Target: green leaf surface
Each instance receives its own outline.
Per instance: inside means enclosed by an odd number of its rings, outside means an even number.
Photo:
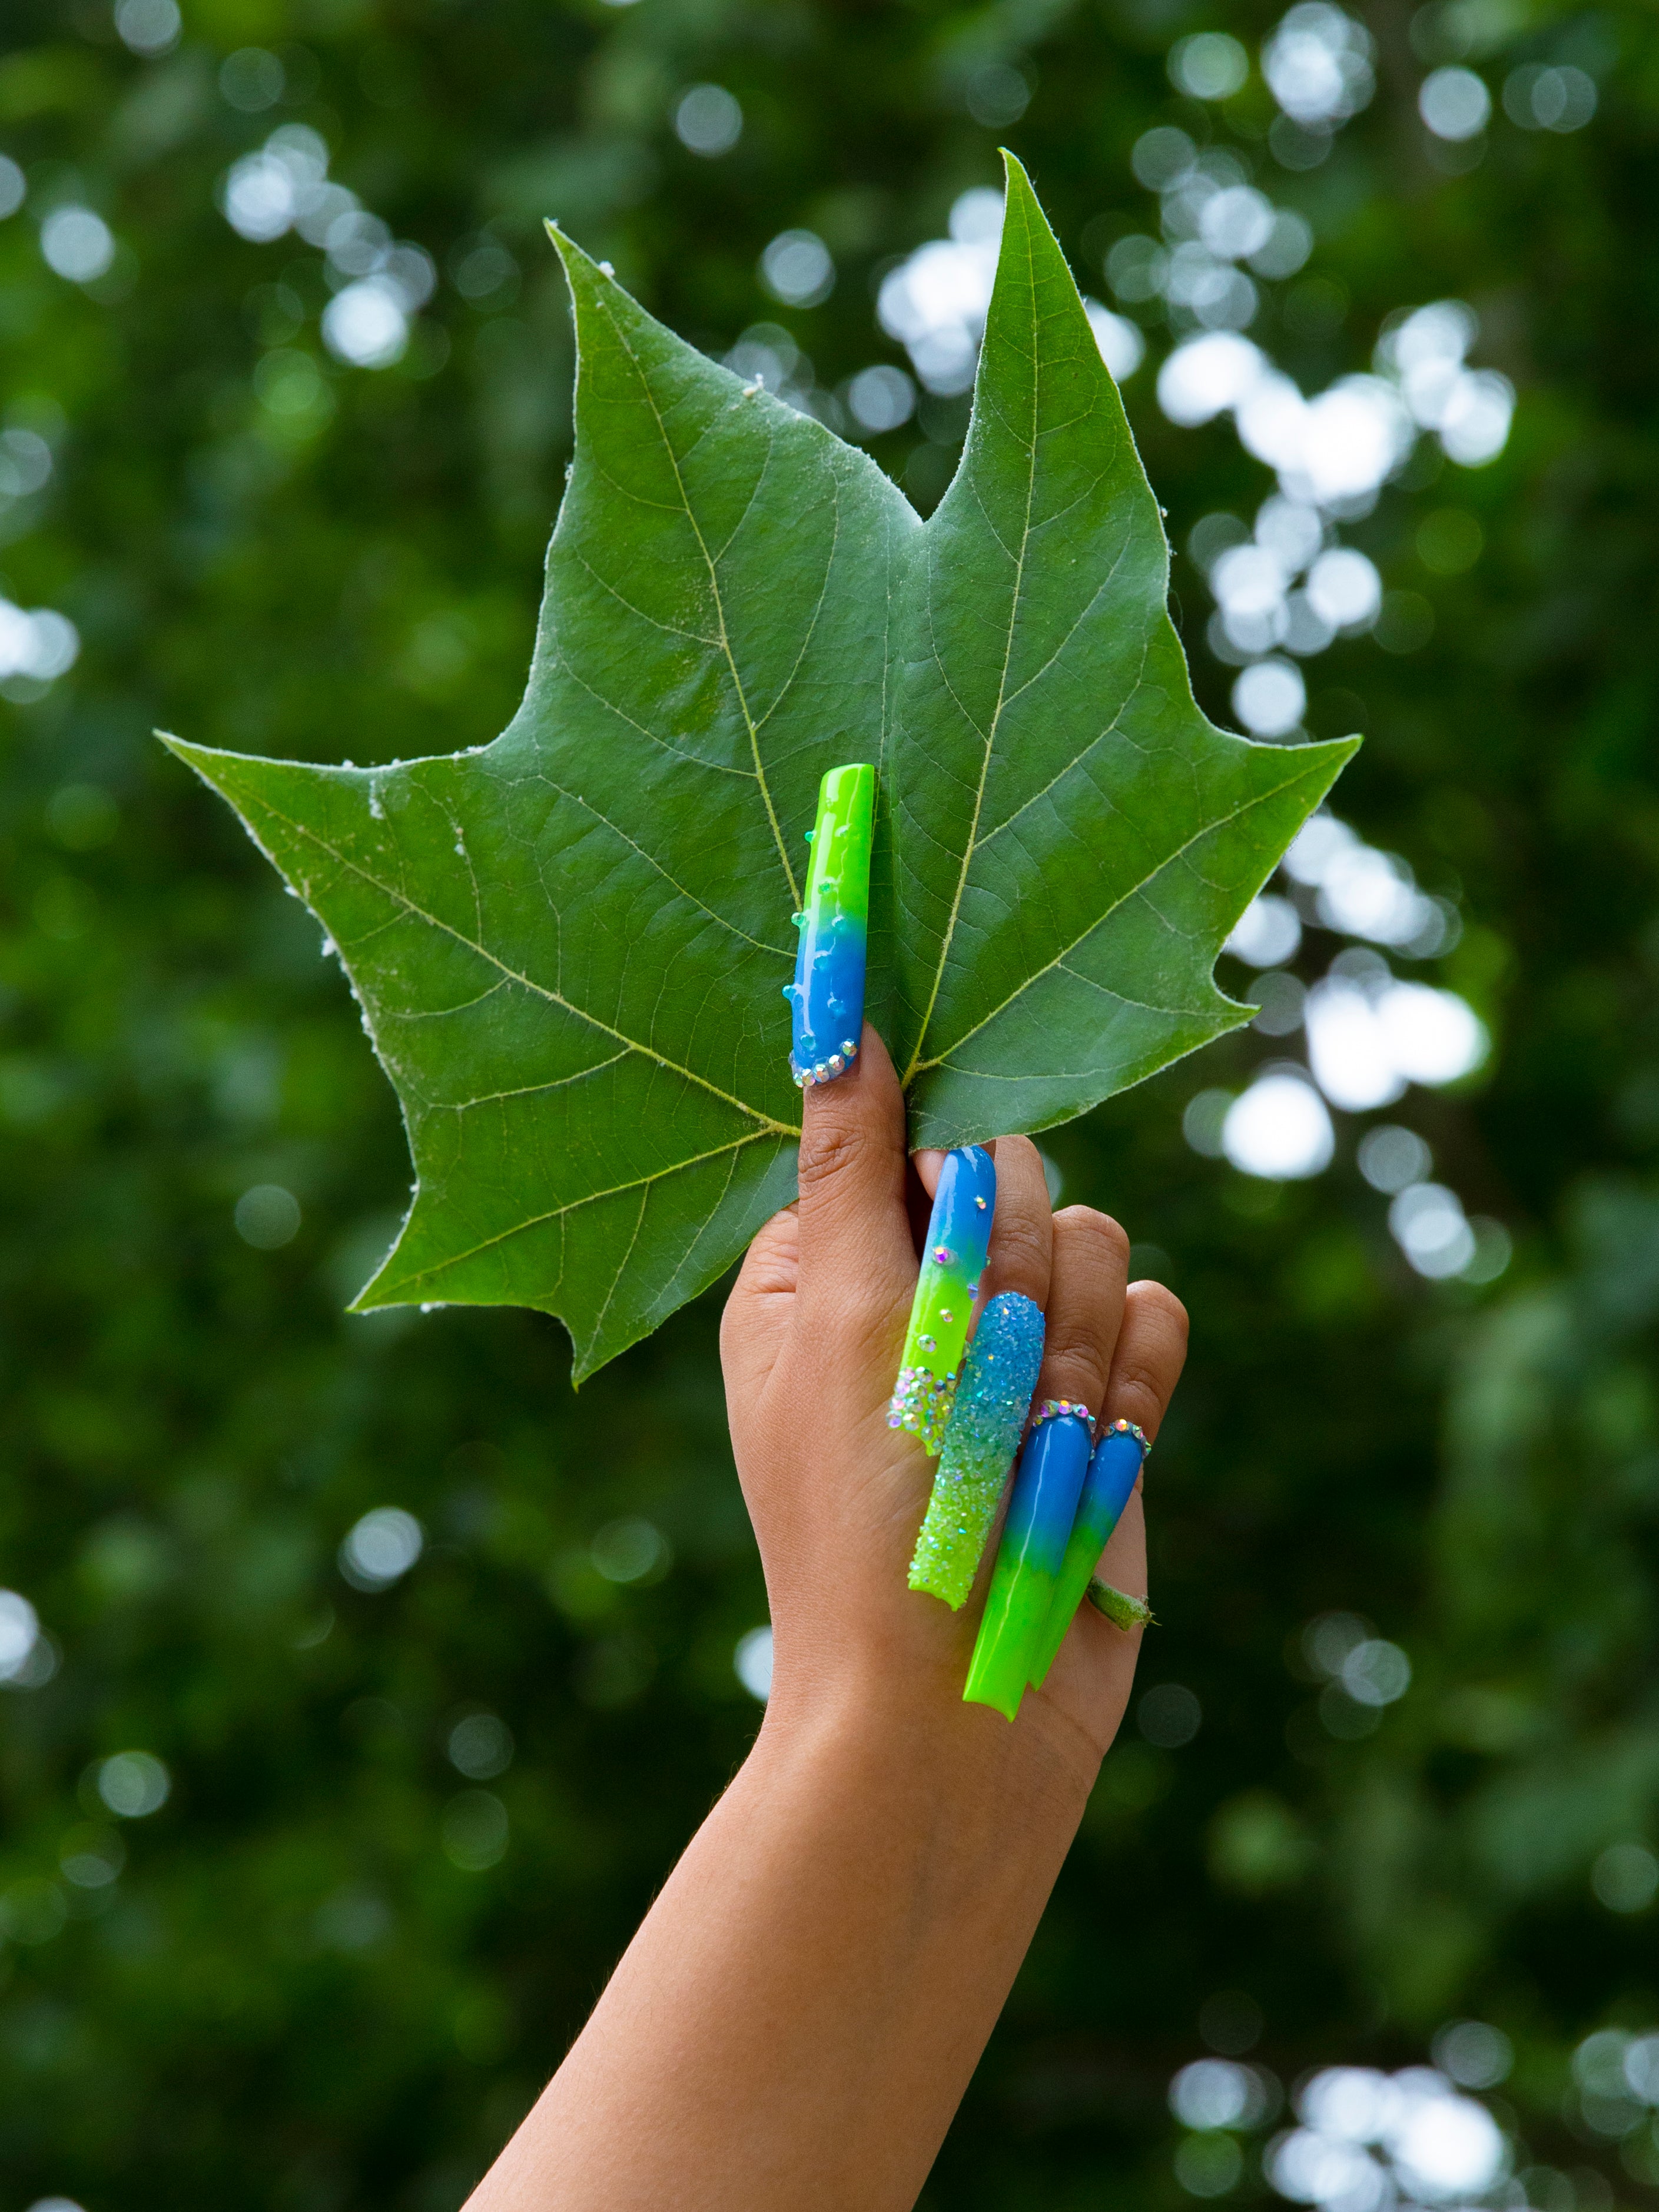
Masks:
[[[1197,710],[1166,606],[1168,557],[1158,514],[1071,276],[1021,169],[1011,161],[1006,222],[967,446],[956,482],[927,525],[869,458],[677,339],[562,236],[577,328],[576,453],[550,549],[540,629],[523,706],[494,744],[454,756],[368,769],[273,762],[167,741],[229,801],[335,943],[403,1107],[417,1181],[410,1217],[359,1306],[429,1302],[528,1304],[566,1321],[583,1377],[715,1279],[793,1190],[799,1103],[787,1071],[792,936],[819,775],[847,759],[880,763],[868,1008],[905,1076],[915,1142],[951,1143],[1052,1126],[1249,1018],[1212,981],[1219,944],[1354,745],[1262,746],[1216,730]]]

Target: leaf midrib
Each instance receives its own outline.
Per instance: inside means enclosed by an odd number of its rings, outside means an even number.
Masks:
[[[922,1062],[921,1056],[942,986],[976,842],[978,825],[1006,696],[1014,638],[1020,612],[1025,562],[1031,532],[1031,509],[1035,494],[1040,374],[1033,353],[1026,495],[1019,548],[1015,558],[1015,572],[996,702],[985,738],[968,834],[931,990],[910,1059],[900,1082],[907,1091],[919,1074],[935,1062]],[[1028,230],[1024,241],[1024,273],[1030,295],[1033,326],[1036,322],[1035,270]],[[936,651],[933,656],[943,677],[945,672]],[[929,559],[930,607],[932,565]]]

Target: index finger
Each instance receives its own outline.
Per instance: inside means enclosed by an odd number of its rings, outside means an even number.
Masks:
[[[1041,1154],[1028,1137],[1000,1138],[996,1152],[997,1192],[988,1259],[978,1311],[982,1312],[990,1297],[1005,1291],[1019,1292],[1046,1310],[1049,1295],[1053,1251],[1053,1213]]]

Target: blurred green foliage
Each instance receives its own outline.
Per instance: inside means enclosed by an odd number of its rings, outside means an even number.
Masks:
[[[0,2193],[16,2204],[449,2212],[554,2063],[684,1838],[742,1754],[758,1711],[732,1671],[764,1595],[728,1458],[709,1300],[680,1316],[579,1396],[566,1344],[508,1311],[346,1316],[407,1194],[392,1097],[313,927],[216,805],[149,738],[362,762],[487,740],[521,684],[567,447],[570,346],[555,261],[538,229],[551,214],[694,342],[722,351],[758,320],[781,323],[824,387],[899,356],[873,320],[872,279],[936,235],[1006,136],[1030,168],[1086,289],[1106,244],[1156,216],[1128,165],[1161,122],[1220,136],[1318,240],[1258,330],[1307,390],[1364,366],[1389,313],[1456,295],[1520,407],[1506,453],[1388,491],[1352,533],[1395,590],[1419,595],[1433,631],[1409,654],[1340,642],[1310,665],[1315,734],[1367,732],[1340,808],[1435,891],[1462,900],[1461,944],[1428,970],[1480,1007],[1498,1042],[1461,1095],[1411,1093],[1438,1173],[1516,1237],[1506,1276],[1486,1290],[1419,1281],[1352,1164],[1357,1121],[1325,1176],[1282,1188],[1195,1156],[1180,1134],[1186,1100],[1285,1049],[1249,1031],[1048,1140],[1067,1194],[1112,1206],[1194,1318],[1194,1351],[1152,1470],[1153,1598],[1143,1680],[1195,1692],[1196,1736],[1160,1748],[1131,1729],[1109,1763],[1025,1972],[940,2161],[928,2201],[1014,2211],[1187,2201],[1170,2166],[1170,2075],[1243,1991],[1266,2019],[1254,2057],[1291,2080],[1336,2058],[1404,2063],[1465,2014],[1502,2027],[1518,2063],[1495,2102],[1530,2159],[1579,2173],[1553,2201],[1640,2204],[1658,2170],[1648,2137],[1600,2130],[1569,2089],[1573,2044],[1659,2016],[1653,1909],[1620,1887],[1659,1806],[1659,767],[1655,766],[1659,39],[1646,8],[1455,0],[1462,49],[1495,86],[1528,61],[1570,62],[1599,81],[1594,122],[1570,136],[1513,128],[1500,109],[1480,159],[1452,174],[1416,118],[1439,16],[1362,9],[1378,40],[1377,99],[1306,172],[1275,167],[1259,79],[1221,110],[1174,91],[1164,67],[1183,32],[1224,27],[1255,49],[1276,11],[1231,0],[185,0],[183,40],[148,58],[118,40],[106,0],[14,0],[0,26],[0,144],[28,184],[0,225],[0,414],[54,461],[0,512],[0,592],[63,611],[82,639],[79,665],[47,687],[12,680],[0,711],[0,1578],[37,1607],[58,1664],[0,1691]],[[319,340],[322,256],[239,238],[216,187],[278,122],[319,131],[362,201],[443,273],[396,365],[343,368]],[[1177,547],[1216,508],[1248,512],[1268,488],[1227,428],[1176,429],[1152,397],[1161,344],[1125,387]],[[1405,1649],[1410,1691],[1377,1719],[1321,1690],[1303,1632],[1348,1612]],[[353,1587],[337,1548],[365,1511],[395,1505],[427,1534],[418,1564],[384,1590]],[[872,441],[922,504],[938,495],[960,420],[947,404]],[[778,232],[806,226],[837,264],[822,305],[781,309],[756,275]],[[728,88],[744,130],[718,159],[685,149],[671,127],[684,88]],[[76,283],[43,258],[40,226],[82,204],[118,249]],[[1174,599],[1206,706],[1224,720],[1229,674],[1200,646],[1207,599],[1183,556]],[[162,1761],[171,1793],[124,1819],[100,1760],[142,1750]],[[276,1185],[299,1200],[298,1231],[243,1194]]]

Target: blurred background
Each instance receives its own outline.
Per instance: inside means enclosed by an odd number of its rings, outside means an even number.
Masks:
[[[763,1587],[726,1448],[710,1296],[573,1396],[562,1331],[526,1313],[343,1313],[390,1236],[409,1180],[397,1112],[313,922],[150,732],[300,758],[376,760],[487,742],[517,704],[569,440],[570,332],[543,217],[555,216],[677,331],[860,441],[927,511],[956,465],[1000,219],[998,143],[1026,161],[1070,257],[1169,519],[1175,611],[1209,713],[1276,742],[1364,730],[1368,742],[1221,963],[1254,1026],[1044,1141],[1056,1191],[1114,1209],[1194,1317],[1190,1372],[1151,1468],[1153,1600],[1137,1704],[925,2201],[1003,2212],[1222,2203],[1589,2208],[1659,2203],[1659,763],[1653,736],[1659,531],[1659,33],[1647,6],[1477,0],[1259,6],[1239,0],[10,0],[0,33],[0,2209],[453,2212],[556,2062],[656,1885],[754,1734],[769,1671]]]

